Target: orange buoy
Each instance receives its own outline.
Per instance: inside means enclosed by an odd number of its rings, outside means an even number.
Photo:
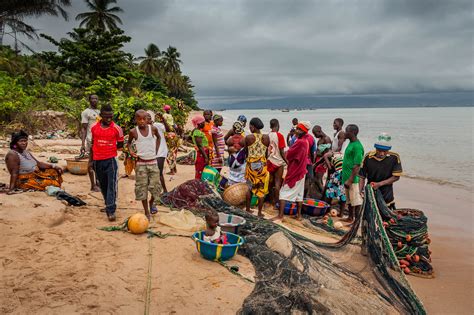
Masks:
[[[137,213],[133,215],[128,219],[128,230],[133,234],[141,234],[145,232],[148,228],[149,222],[146,216],[142,213]]]

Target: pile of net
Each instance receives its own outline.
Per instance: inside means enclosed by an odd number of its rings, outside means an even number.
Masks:
[[[176,162],[181,165],[194,165],[196,157],[196,152],[197,151],[193,150],[187,154],[183,156],[177,157]]]
[[[160,199],[161,203],[169,207],[179,209],[183,208],[190,209],[202,209],[202,208],[199,202],[200,200],[200,196],[204,195],[213,194],[213,190],[206,182],[198,180],[190,180],[178,186],[171,191],[162,195]]]
[[[208,210],[214,210],[230,214],[238,215],[245,218],[246,223],[240,227],[239,234],[245,238],[245,243],[238,252],[249,259],[255,268],[256,276],[255,288],[245,300],[240,310],[240,314],[279,314],[300,313],[311,314],[318,313],[335,314],[358,313],[402,313],[425,314],[423,306],[411,289],[399,267],[397,258],[384,231],[383,222],[378,214],[377,203],[373,190],[369,201],[365,205],[363,215],[359,216],[351,230],[339,242],[330,244],[316,241],[289,230],[268,220],[261,219],[240,209],[227,204],[215,194],[208,194],[209,190],[203,190],[200,194],[188,193],[184,196],[180,192],[180,198],[190,197],[186,200],[187,208],[199,215]],[[336,261],[333,257],[348,255],[347,260],[352,261],[350,248],[357,247],[350,243],[355,237],[361,221],[363,223],[369,256],[367,260],[360,255],[360,247],[356,254],[366,260],[369,267],[363,267],[367,274],[374,274],[370,277],[361,277],[361,272]],[[189,190],[203,186],[196,180],[182,184]],[[169,206],[174,205],[179,202],[172,199],[173,192],[167,200]]]
[[[381,215],[384,220],[385,229],[399,261],[402,270],[406,273],[412,273],[426,277],[434,277],[433,269],[431,265],[431,253],[428,247],[431,241],[428,235],[427,218],[422,211],[411,209],[400,209],[393,211],[387,208],[381,208]]]

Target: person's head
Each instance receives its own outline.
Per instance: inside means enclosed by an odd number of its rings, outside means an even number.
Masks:
[[[358,126],[354,124],[348,124],[345,130],[345,139],[348,139],[352,141],[357,139],[357,137],[359,130]]]
[[[271,119],[270,122],[270,127],[272,130],[273,131],[279,131],[280,126],[279,125],[279,121],[276,119]]]
[[[145,110],[141,109],[140,109],[135,112],[135,121],[138,127],[141,128],[142,128],[148,125],[148,122],[149,120],[147,116],[149,115]]]
[[[221,115],[215,114],[213,117],[214,125],[216,126],[220,126],[218,127],[222,126],[223,122],[223,117]]]
[[[11,134],[10,149],[15,149],[19,151],[23,151],[27,148],[28,142],[28,135],[25,131],[21,130],[19,131]]]
[[[215,211],[210,211],[206,213],[205,217],[206,223],[208,227],[209,228],[214,230],[218,225],[219,221],[219,217],[217,212]]]
[[[249,125],[250,130],[252,133],[257,132],[258,132],[265,127],[263,123],[259,118],[255,117],[251,119]]]
[[[240,121],[243,125],[244,129],[245,128],[247,121],[247,120],[246,116],[242,115],[239,115],[237,119],[237,121]]]
[[[334,130],[341,130],[344,124],[344,122],[342,118],[336,118],[333,123],[333,126]]]
[[[101,123],[106,126],[110,125],[113,119],[113,110],[110,104],[105,104],[101,106],[100,114],[101,118]]]
[[[206,110],[203,112],[203,116],[206,122],[210,122],[212,119],[212,114],[213,114],[211,110]]]
[[[153,124],[155,121],[155,116],[156,116],[154,112],[150,110],[148,110],[146,111],[147,115],[147,123],[149,124]]]
[[[96,108],[98,101],[98,96],[94,94],[90,94],[88,98],[90,105],[92,108]]]
[[[165,104],[163,108],[163,110],[167,113],[169,113],[171,111],[171,107],[172,106]]]
[[[194,127],[194,128],[201,129],[204,127],[205,119],[203,116],[199,115],[197,115],[192,119],[192,123]]]
[[[387,133],[381,133],[377,138],[375,143],[374,146],[376,150],[376,157],[380,159],[383,159],[388,153],[390,149],[391,151],[392,146],[391,145],[391,136]]]
[[[233,126],[233,130],[235,134],[242,134],[244,131],[244,126],[242,122],[238,121],[234,122]]]
[[[315,125],[312,130],[313,133],[316,138],[320,138],[324,136],[324,134],[322,130],[321,126],[317,125]]]
[[[293,126],[295,126],[295,128],[298,124],[298,119],[297,118],[293,118],[292,121]]]
[[[311,126],[310,122],[306,121],[301,121],[303,122],[299,122],[296,127],[295,132],[298,138],[300,138],[307,134],[311,127]]]

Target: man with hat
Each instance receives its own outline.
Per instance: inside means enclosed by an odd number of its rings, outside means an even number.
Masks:
[[[278,216],[274,218],[279,220],[283,218],[286,201],[298,203],[296,219],[301,219],[301,210],[304,197],[305,179],[307,171],[307,163],[309,147],[309,142],[303,139],[307,134],[310,128],[308,123],[301,122],[296,126],[295,133],[298,139],[289,149],[286,154],[286,159],[288,164],[287,171],[283,184],[283,186],[280,191],[280,207]]]
[[[364,191],[365,179],[376,190],[380,190],[387,205],[390,209],[395,209],[395,204],[393,190],[393,183],[399,180],[399,179],[402,174],[402,167],[399,155],[396,153],[390,151],[391,147],[391,136],[386,133],[381,133],[374,144],[375,150],[368,153],[364,158],[359,173],[360,180],[359,187],[362,195]]]

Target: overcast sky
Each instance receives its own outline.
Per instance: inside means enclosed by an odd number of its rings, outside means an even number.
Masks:
[[[198,98],[204,100],[209,98],[293,96],[338,93],[391,93],[429,91],[457,91],[474,90],[473,41],[474,22],[472,1],[448,0],[433,1],[429,0],[353,0],[314,1],[306,0],[285,1],[275,0],[262,1],[256,0],[119,0],[118,5],[124,9],[122,27],[132,39],[125,49],[137,56],[142,55],[144,47],[153,42],[163,50],[170,45],[177,47],[182,55],[182,69],[193,81]],[[69,8],[70,18],[68,22],[58,18],[47,17],[29,21],[39,30],[56,38],[64,37],[71,28],[78,25],[74,18],[76,14],[87,10],[83,0],[73,0],[73,6]],[[36,50],[50,50],[54,48],[45,39],[31,45]]]

